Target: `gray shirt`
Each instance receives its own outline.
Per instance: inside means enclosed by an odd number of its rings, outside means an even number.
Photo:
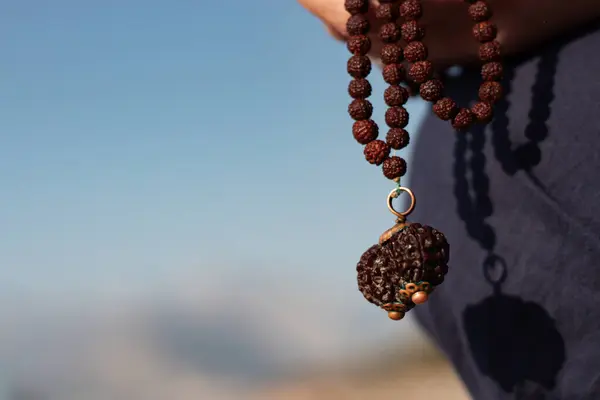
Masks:
[[[600,399],[600,25],[553,42],[532,55],[508,61],[505,80],[506,100],[497,105],[495,120],[485,128],[477,127],[466,134],[456,134],[449,124],[431,116],[423,126],[415,150],[411,182],[418,200],[412,220],[434,226],[446,234],[451,246],[450,270],[444,284],[438,288],[426,306],[416,307],[420,322],[449,357],[475,399]],[[477,70],[446,80],[446,93],[465,105],[475,101],[480,78]]]

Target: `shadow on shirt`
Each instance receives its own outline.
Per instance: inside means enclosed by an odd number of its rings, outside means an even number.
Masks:
[[[566,354],[564,339],[557,329],[555,321],[541,305],[501,293],[502,284],[509,274],[510,268],[501,256],[495,253],[496,235],[494,228],[485,220],[493,214],[493,204],[489,196],[489,178],[485,170],[486,158],[483,150],[486,142],[485,127],[476,125],[468,134],[457,134],[454,152],[455,159],[454,170],[455,181],[454,192],[457,200],[458,214],[465,224],[468,235],[477,241],[488,255],[482,266],[485,278],[491,285],[491,295],[478,303],[467,307],[463,314],[464,327],[474,361],[482,374],[494,380],[504,392],[522,395],[529,399],[545,398],[544,394],[556,387],[557,377],[565,362]],[[541,55],[533,88],[532,105],[529,115],[530,120],[525,132],[528,142],[515,148],[510,140],[508,130],[508,100],[500,101],[496,108],[496,117],[491,126],[494,155],[505,173],[511,176],[522,170],[539,189],[544,190],[534,175],[534,169],[542,159],[540,145],[548,135],[547,120],[550,114],[550,104],[554,98],[553,87],[559,49],[554,48]],[[507,96],[511,90],[510,83],[515,73],[509,67],[505,72],[503,87]],[[467,95],[477,92],[477,88],[463,88],[464,97],[457,100],[464,104],[474,101]],[[467,152],[471,156],[467,162]]]

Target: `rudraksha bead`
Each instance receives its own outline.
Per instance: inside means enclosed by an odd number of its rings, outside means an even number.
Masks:
[[[427,59],[428,55],[427,49],[423,42],[419,41],[414,41],[407,44],[404,49],[404,56],[406,60],[413,63],[419,61],[423,61]]]
[[[407,110],[403,107],[390,107],[385,114],[385,120],[387,125],[391,128],[405,128],[409,121],[409,115]]]
[[[405,175],[407,170],[407,166],[406,161],[402,158],[397,156],[393,156],[384,160],[382,168],[384,176],[389,179],[395,179],[401,177]]]
[[[426,60],[427,61],[420,61],[416,62],[410,66],[408,73],[410,79],[417,83],[422,83],[426,81],[432,77],[433,71],[433,66],[431,62]]]
[[[440,99],[443,95],[443,91],[444,87],[441,81],[437,79],[432,79],[420,85],[419,92],[422,98],[427,101],[431,102],[435,102]]]
[[[405,72],[402,64],[389,64],[384,66],[383,71],[383,78],[385,82],[391,85],[396,85],[402,82],[405,76]]]
[[[376,139],[378,135],[379,131],[378,126],[373,120],[364,120],[360,121],[356,121],[353,125],[353,130],[352,128],[354,138],[361,144],[365,145],[370,142]]]
[[[344,3],[346,11],[353,15],[365,13],[368,11],[369,5],[369,0],[345,0],[345,3]]]
[[[480,100],[493,104],[502,98],[503,92],[502,87],[500,83],[495,81],[486,81],[480,86],[478,95],[479,95]]]
[[[448,97],[445,97],[435,102],[432,108],[434,113],[442,120],[450,120],[456,115],[458,111],[458,107],[455,101]]]
[[[399,150],[404,148],[408,145],[410,141],[410,137],[408,132],[404,129],[400,128],[390,128],[386,136],[386,141],[391,148],[395,150]]]
[[[351,117],[355,120],[367,120],[371,118],[373,111],[373,107],[370,101],[362,99],[354,99],[350,104],[348,108],[348,112]]]
[[[371,63],[370,59],[366,56],[358,55],[354,55],[348,60],[347,65],[347,72],[355,79],[367,77],[371,71]]]
[[[421,2],[418,0],[406,0],[400,4],[400,15],[404,18],[408,20],[414,20],[418,19],[422,16],[423,12]]]
[[[366,16],[362,14],[351,15],[348,20],[346,26],[347,33],[352,36],[353,35],[362,35],[367,33],[370,29],[370,24]]]
[[[495,39],[497,34],[497,30],[496,25],[488,21],[477,23],[472,27],[472,33],[476,40],[480,42],[487,42],[491,41]]]
[[[401,35],[400,29],[395,22],[389,22],[382,25],[380,29],[379,36],[384,43],[392,43],[396,42],[400,39]]]
[[[398,85],[392,85],[387,88],[384,92],[384,100],[386,104],[391,107],[394,106],[400,106],[405,104],[409,98],[409,94],[406,88]]]
[[[391,64],[400,63],[403,59],[403,51],[401,47],[397,44],[386,44],[382,47],[380,56],[381,60],[384,64]]]
[[[375,8],[375,14],[376,18],[385,21],[392,21],[397,18],[399,14],[398,5],[394,3],[384,3],[379,6]]]
[[[419,25],[417,21],[413,20],[405,21],[401,26],[401,35],[403,40],[408,43],[409,42],[421,40],[425,34],[425,30]]]
[[[377,165],[381,165],[385,159],[389,156],[390,148],[384,141],[380,140],[374,140],[368,143],[367,143],[364,149],[364,155],[367,161],[372,164]]]
[[[477,1],[470,5],[468,11],[469,15],[473,21],[478,22],[489,20],[492,16],[492,11],[485,1]]]
[[[370,51],[371,47],[371,40],[367,36],[363,35],[359,35],[357,36],[353,36],[347,39],[347,47],[350,53],[357,55],[366,55]]]
[[[365,99],[371,96],[372,92],[372,87],[367,79],[354,79],[349,82],[348,88],[348,92],[351,97],[355,99]]]
[[[479,50],[479,57],[482,61],[486,62],[495,61],[499,59],[501,54],[501,50],[499,42],[495,40],[487,42],[480,45]]]
[[[481,68],[481,74],[482,78],[486,81],[498,81],[502,79],[503,75],[503,67],[501,63],[497,62],[490,62],[484,64]]]
[[[484,102],[477,102],[471,107],[471,111],[477,121],[481,123],[485,123],[490,121],[493,117],[493,108],[490,103]]]
[[[454,118],[452,120],[452,126],[457,130],[466,130],[472,125],[474,121],[474,117],[470,110],[466,108],[461,108]]]
[[[368,301],[378,306],[382,307],[390,303],[399,303],[406,312],[416,306],[410,299],[403,296],[401,290],[411,283],[427,282],[429,285],[436,286],[442,283],[445,275],[448,271],[449,251],[449,246],[445,236],[434,228],[416,223],[412,223],[395,233],[389,240],[382,244],[373,246],[362,255],[357,265],[358,285],[361,292]]]

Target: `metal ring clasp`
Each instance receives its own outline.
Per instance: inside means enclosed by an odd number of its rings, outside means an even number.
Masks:
[[[389,194],[387,198],[387,205],[390,212],[403,221],[409,214],[411,214],[414,209],[416,205],[416,198],[413,192],[409,188],[403,187],[399,187],[392,190]],[[405,192],[409,195],[410,199],[410,204],[407,210],[403,212],[398,212],[394,207],[392,203],[393,199],[399,197],[401,192]]]

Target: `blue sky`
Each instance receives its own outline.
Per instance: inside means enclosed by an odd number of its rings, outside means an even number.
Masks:
[[[252,275],[252,269],[289,269],[296,276],[314,277],[357,299],[354,270],[357,258],[394,222],[384,203],[391,186],[379,170],[364,161],[361,147],[351,137],[351,121],[346,113],[347,101],[346,48],[328,38],[319,23],[292,1],[217,2],[138,0],[107,0],[100,3],[67,0],[43,1],[24,0],[5,4],[0,15],[0,182],[0,286],[20,291],[107,289],[116,285],[153,285],[185,271],[236,272]],[[373,74],[377,120],[382,124],[384,87],[378,74]],[[419,102],[411,104],[413,136],[424,107]]]

